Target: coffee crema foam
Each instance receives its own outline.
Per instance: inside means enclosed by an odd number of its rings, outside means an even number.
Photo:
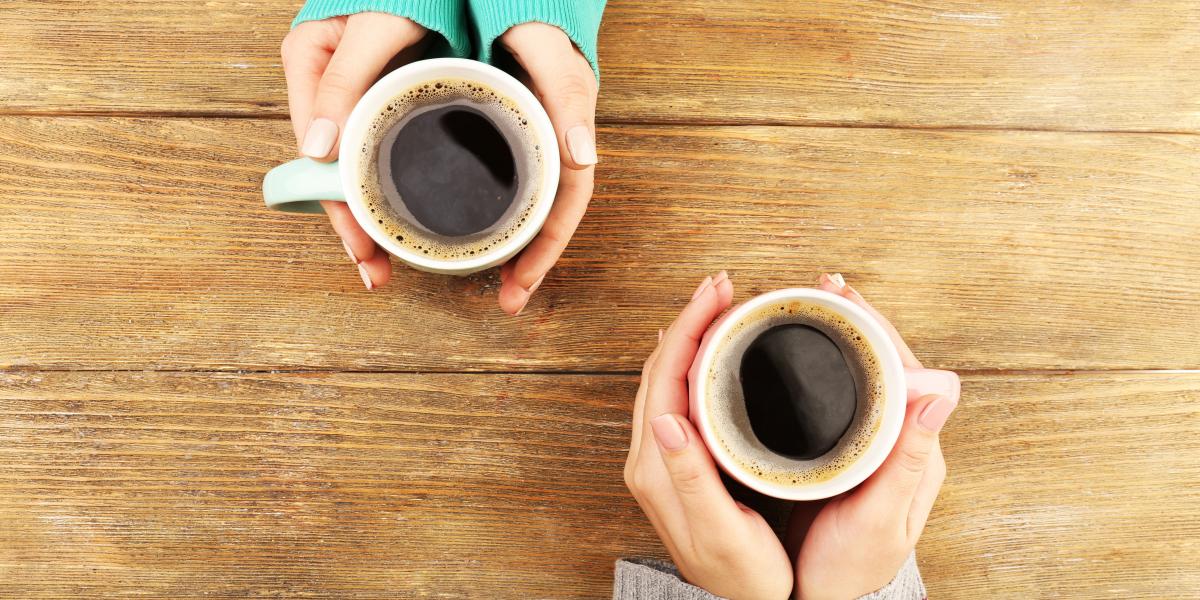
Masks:
[[[726,452],[741,469],[766,482],[784,486],[811,484],[827,481],[850,467],[862,456],[881,427],[886,394],[881,362],[861,331],[842,316],[826,308],[798,300],[781,300],[760,307],[734,325],[729,333],[716,343],[712,365],[707,376],[706,409],[714,436]],[[778,454],[765,447],[754,434],[746,408],[739,373],[742,358],[750,344],[760,335],[773,327],[786,324],[807,325],[820,331],[838,346],[850,367],[856,388],[857,403],[853,422],[834,448],[818,458],[803,460]]]
[[[372,119],[359,156],[360,191],[371,217],[386,235],[408,251],[443,260],[465,260],[488,253],[518,234],[528,223],[540,193],[543,174],[543,154],[528,118],[514,101],[483,84],[467,80],[445,78],[426,81],[394,96]],[[440,235],[421,226],[407,210],[398,211],[385,196],[378,166],[379,147],[393,127],[426,111],[455,104],[467,105],[483,113],[500,131],[512,151],[517,170],[518,190],[511,206],[493,226],[477,234],[455,237]]]

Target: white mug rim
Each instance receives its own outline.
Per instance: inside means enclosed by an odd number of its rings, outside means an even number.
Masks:
[[[881,466],[898,439],[906,411],[907,395],[903,363],[896,347],[886,329],[865,310],[841,296],[815,288],[786,288],[759,295],[738,306],[722,319],[711,333],[711,340],[700,357],[693,385],[695,420],[702,437],[717,463],[727,474],[748,487],[766,495],[786,500],[801,501],[824,499],[848,491],[861,483]],[[885,387],[885,403],[879,430],[861,456],[848,468],[827,480],[791,486],[770,482],[754,476],[738,464],[721,443],[715,443],[711,420],[707,408],[707,374],[712,367],[721,341],[740,320],[764,305],[790,300],[798,300],[831,309],[848,320],[864,334],[879,359]]]
[[[339,172],[347,204],[356,220],[377,244],[407,264],[422,270],[444,273],[471,273],[500,264],[520,251],[537,235],[549,214],[557,189],[560,166],[557,136],[543,106],[525,86],[506,72],[482,62],[456,58],[433,58],[410,63],[386,75],[373,85],[356,104],[343,129],[339,149]],[[455,78],[471,80],[488,86],[515,101],[528,119],[536,141],[543,153],[544,161],[539,191],[526,225],[515,235],[487,252],[465,259],[441,259],[409,250],[398,244],[379,226],[368,212],[357,184],[359,173],[357,153],[368,131],[370,120],[398,94],[423,82],[442,78]]]

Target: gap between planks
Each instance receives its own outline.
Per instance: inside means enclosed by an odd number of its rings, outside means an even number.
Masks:
[[[1043,127],[1004,127],[985,125],[961,125],[949,126],[912,124],[896,125],[881,123],[824,122],[820,121],[800,123],[762,119],[739,119],[735,120],[703,119],[688,120],[654,119],[631,120],[597,119],[596,126],[628,126],[771,127],[834,129],[850,129],[914,131],[1015,132],[1079,133],[1125,135],[1200,135],[1200,130],[1124,129],[1120,130]],[[60,118],[119,118],[142,119],[204,119],[287,120],[291,117],[285,113],[253,113],[204,111],[73,111],[0,110],[0,117]]]
[[[358,370],[286,368],[277,369],[129,369],[46,368],[42,369],[0,369],[0,375],[27,375],[41,373],[145,373],[168,374],[212,374],[235,375],[273,374],[292,375],[333,374],[388,375],[460,375],[483,376],[587,376],[610,377],[640,376],[642,371],[616,370],[446,370]],[[1015,376],[1116,375],[1200,375],[1200,369],[952,369],[959,376],[985,376],[992,377]]]

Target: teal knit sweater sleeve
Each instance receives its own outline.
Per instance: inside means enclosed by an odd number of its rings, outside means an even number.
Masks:
[[[439,33],[443,39],[428,53],[432,56],[469,57],[474,43],[475,58],[484,62],[492,62],[495,39],[515,25],[535,21],[553,25],[563,30],[588,60],[598,79],[597,40],[599,27],[606,0],[307,0],[293,22],[293,27],[303,22],[370,11],[389,13],[409,18],[430,30]]]
[[[465,0],[307,0],[292,23],[293,27],[307,21],[319,20],[335,16],[348,15],[363,12],[381,12],[405,17],[442,36],[429,51],[429,56],[466,58],[471,54],[471,43],[468,25],[466,21]]]
[[[599,66],[597,56],[597,44],[598,32],[606,0],[467,0],[475,27],[477,58],[485,62],[491,62],[495,39],[515,25],[528,22],[543,22],[562,29],[586,57],[599,79]]]

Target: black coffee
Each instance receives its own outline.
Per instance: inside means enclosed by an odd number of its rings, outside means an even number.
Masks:
[[[359,190],[374,225],[399,246],[412,253],[447,261],[470,260],[486,254],[526,231],[536,211],[546,207],[537,204],[553,199],[542,193],[546,172],[542,148],[527,115],[514,100],[485,85],[469,80],[446,78],[421,83],[394,96],[372,118],[357,160],[360,175]]]
[[[378,153],[378,169],[386,199],[398,211],[405,209],[422,226],[438,235],[454,237],[478,234],[494,226],[513,204],[520,186],[514,153],[505,136],[485,113],[468,105],[449,105],[430,109],[397,123],[384,136]]]
[[[801,485],[828,480],[855,464],[870,445],[880,427],[886,396],[883,373],[875,351],[860,330],[840,314],[805,300],[783,299],[765,304],[742,316],[716,341],[712,359],[703,375],[706,385],[704,393],[705,412],[715,439],[730,459],[758,479],[786,486]]]
[[[744,352],[740,368],[740,377],[744,401],[753,433],[763,445],[777,454],[804,460],[820,457],[834,448],[853,422],[857,401],[855,378],[840,348],[832,339],[816,328],[801,324],[785,324],[775,326],[759,334]]]

